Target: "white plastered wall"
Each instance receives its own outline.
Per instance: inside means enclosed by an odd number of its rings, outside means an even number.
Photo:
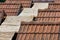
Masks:
[[[9,33],[11,32],[7,33],[6,32],[4,33],[5,32],[0,32],[0,40],[12,40],[12,38],[14,35],[14,33]]]
[[[36,17],[38,13],[38,10],[30,8],[24,8],[23,11],[17,16],[31,16]]]
[[[27,22],[29,22],[33,20],[33,17],[31,16],[22,16],[24,17],[20,16],[7,16],[7,17],[0,27],[0,32],[18,32],[21,25],[21,23],[22,21]]]
[[[34,6],[31,8],[36,9],[43,9],[41,10],[46,9],[47,9],[49,4],[50,3],[34,3]]]

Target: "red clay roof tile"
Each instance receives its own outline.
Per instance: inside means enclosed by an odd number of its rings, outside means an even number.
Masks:
[[[48,8],[51,9],[55,9],[56,10],[60,9],[60,3],[50,3]]]
[[[23,8],[27,8],[31,7],[32,1],[30,0],[20,0],[21,5],[22,3]]]
[[[58,39],[59,35],[57,34],[18,34],[17,40],[58,40],[59,38]]]
[[[31,25],[26,24],[24,25],[22,25],[19,31],[19,33],[24,34],[22,33],[27,33],[25,34],[30,33],[38,33],[36,34],[41,33],[59,33],[59,31],[60,25],[40,25],[34,24],[36,25],[30,24]]]
[[[39,22],[38,24],[34,24],[32,23],[32,24],[29,24],[27,23],[27,24],[22,24],[18,33],[18,31],[17,40],[60,40],[59,38],[60,38],[59,32],[60,33],[60,25],[56,25],[56,24],[53,25],[53,24],[48,25],[47,23],[45,26],[44,24],[39,24],[39,23],[41,23],[41,22],[44,23],[44,22],[48,22],[48,23],[51,22],[54,23],[54,22],[60,22],[60,4],[59,4],[60,3],[60,0],[54,0],[55,3],[51,3],[51,4],[50,3],[48,9],[49,9],[48,11],[40,11],[38,12],[38,16],[34,18],[36,18],[36,21],[33,22],[36,23],[37,20]],[[31,0],[6,0],[6,2],[3,3],[0,3],[0,10],[5,10],[6,14],[10,16],[17,15],[18,11],[21,5],[20,4],[22,4],[23,8],[29,7],[28,8],[31,7],[32,1]],[[51,0],[49,0],[50,2]],[[51,9],[51,11],[49,11]],[[35,1],[37,1],[35,0]],[[52,10],[54,10],[52,11]],[[56,11],[56,10],[58,10]],[[39,1],[39,0],[38,0]],[[44,0],[43,0],[44,1]],[[47,9],[46,9],[47,10]],[[55,11],[54,11],[55,10]]]
[[[45,12],[39,12],[37,17],[57,17],[55,18],[60,17],[60,12],[51,12],[47,11]]]
[[[0,6],[1,4],[0,9],[6,10],[5,11],[8,16],[11,16],[16,15],[14,16],[18,15],[18,11],[20,8],[22,3],[23,8],[27,7],[31,7],[31,5],[32,1],[28,1],[28,0],[27,1],[23,0],[6,0],[5,2],[1,3],[0,2]]]
[[[0,3],[0,11],[1,9],[5,11],[8,16],[11,16],[16,15],[14,16],[18,15],[18,11],[20,7],[21,6],[19,2],[15,0],[16,1],[12,0],[14,1],[9,0],[5,0],[7,1],[3,3]],[[17,2],[18,2],[18,3],[17,4]]]
[[[54,40],[58,40],[59,38],[58,39],[59,35],[59,33],[58,35],[59,31],[60,25],[36,25],[38,24],[34,25],[30,24],[32,25],[22,25],[17,36],[17,40],[51,40],[49,39]]]

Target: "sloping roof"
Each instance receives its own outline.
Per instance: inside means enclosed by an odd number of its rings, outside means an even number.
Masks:
[[[60,9],[60,3],[50,3],[49,5],[49,9],[56,9],[54,10]]]
[[[60,25],[42,25],[34,24],[36,25],[30,24],[31,25],[25,24],[27,25],[21,25],[21,27],[19,31],[19,33],[24,34],[24,33],[27,34],[27,33],[31,34],[38,33],[36,34],[43,33],[41,34],[45,33],[47,34],[48,33],[59,33],[59,31]]]
[[[17,36],[16,40],[60,40],[60,3],[56,3],[58,2],[54,3],[50,3],[48,9],[42,10],[39,9],[38,14],[38,15],[39,16],[35,17],[35,21],[33,21],[29,23],[22,23],[22,24],[18,33]],[[57,1],[59,0],[54,0]],[[41,25],[41,23],[42,23],[42,24]],[[44,25],[44,23],[45,23],[45,24]],[[49,23],[50,23],[50,24],[49,25]],[[53,23],[54,23],[54,24],[53,25]],[[57,25],[57,23],[58,23],[58,24]]]
[[[60,38],[58,33],[60,32],[59,29],[60,31],[59,27],[60,29],[60,25],[39,25],[35,24],[37,25],[22,25],[18,35],[17,36],[17,40],[58,40]],[[58,37],[59,37],[59,38],[58,39]]]
[[[32,21],[30,24],[28,23],[25,24],[25,23],[21,25],[19,32],[17,34],[16,40],[60,40],[60,2],[59,4],[60,0],[53,0],[54,2],[55,3],[50,3],[48,9],[44,10],[40,10],[39,8],[38,16],[34,18],[36,19],[33,19],[36,21]],[[17,15],[18,13],[18,11],[20,8],[21,5],[23,8],[30,8],[32,5],[31,6],[32,2],[31,0],[6,0],[6,2],[2,3],[0,3],[0,10],[5,10],[6,14],[10,16]],[[53,22],[51,23],[49,25],[49,22]],[[51,0],[49,0],[49,1],[50,1]],[[46,22],[47,22],[47,23],[46,24]],[[43,24],[40,24],[41,23]],[[44,23],[45,23],[45,24],[44,25]],[[53,23],[55,24],[52,24]],[[56,24],[57,23],[59,24]]]
[[[20,11],[21,5],[23,8],[30,7],[31,7],[31,1],[27,1],[19,0],[11,0],[13,1],[9,0],[5,0],[7,1],[0,3],[0,10],[4,10],[7,15],[9,16],[18,15],[19,9]]]
[[[0,3],[0,10],[4,10],[6,14],[11,16],[12,15],[17,15],[18,11],[20,7],[21,6],[19,2],[15,0],[16,1],[7,0],[3,3]],[[17,2],[18,2],[18,3],[17,4]]]
[[[59,37],[58,34],[18,34],[18,37],[20,37],[16,40],[58,40],[59,39],[60,40],[58,37]]]
[[[32,1],[30,0],[20,0],[20,2],[23,8],[30,8],[32,3]]]

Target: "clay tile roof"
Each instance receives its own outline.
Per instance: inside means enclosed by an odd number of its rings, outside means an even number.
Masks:
[[[31,7],[32,1],[28,0],[27,1],[25,0],[6,0],[5,2],[1,3],[0,4],[0,11],[1,9],[5,10],[5,11],[8,16],[11,16],[16,15],[14,16],[18,15],[18,11],[20,10],[21,6],[24,8]]]
[[[23,21],[22,23],[18,33],[17,34],[16,40],[60,40],[60,0],[48,0],[46,1],[51,1],[49,2],[54,1],[54,3],[50,3],[48,7],[48,9],[44,10],[40,10],[39,8],[38,12],[38,16],[34,18],[34,20],[33,21],[28,23],[26,22],[24,23]],[[21,6],[24,8],[30,8],[32,5],[31,6],[32,2],[31,0],[6,0],[6,2],[2,3],[0,3],[0,10],[4,10],[7,15],[10,16],[16,15],[14,16],[18,15],[18,12]],[[39,1],[43,1],[41,0],[33,0],[33,2],[36,1],[36,2]],[[44,1],[46,0],[42,0]]]
[[[54,40],[58,40],[58,36],[60,25],[22,25],[20,31],[19,29],[19,34],[17,36],[17,40],[28,40],[32,39],[30,40],[36,39],[36,40],[40,39],[40,40],[44,39],[47,40],[51,40],[49,39],[53,40],[56,39]]]
[[[22,25],[19,31],[19,33],[23,34],[24,33],[59,33],[59,31],[60,25],[40,25],[34,24],[36,25],[30,24],[31,25],[26,24],[24,25]]]
[[[16,40],[59,40],[58,36],[59,38],[58,34],[18,34],[18,38],[17,36],[18,39]]]
[[[48,11],[42,11],[40,10],[37,17],[36,16],[36,21],[41,22],[60,22],[60,11],[54,10],[56,11],[51,10],[53,11],[48,10],[50,11],[46,10]]]
[[[59,10],[60,8],[60,3],[50,3],[48,8],[51,9]]]
[[[16,1],[7,0],[3,3],[0,3],[0,10],[4,10],[8,16],[11,16],[19,14],[18,13],[18,11],[20,7],[21,6],[19,2],[15,0]],[[17,2],[18,2],[18,3],[17,4]]]
[[[34,18],[34,21],[27,23],[29,22],[22,22],[22,24],[18,33],[17,34],[16,40],[60,40],[60,3],[56,3],[60,0],[54,0],[54,3],[50,3],[48,7],[48,9],[42,10],[39,9],[38,12],[38,16]]]
[[[20,0],[20,4],[21,3],[23,8],[27,8],[31,7],[32,3],[32,1],[30,0]]]

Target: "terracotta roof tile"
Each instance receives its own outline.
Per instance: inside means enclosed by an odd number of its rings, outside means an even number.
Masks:
[[[7,0],[3,3],[0,3],[0,9],[6,10],[5,11],[8,16],[11,16],[16,15],[14,16],[18,15],[18,12],[21,6],[21,3],[23,8],[27,7],[31,7],[31,5],[32,1],[30,0],[24,1],[26,0]]]
[[[41,10],[43,11],[39,10],[38,15],[35,20],[39,22],[60,22],[60,13],[59,15],[60,11],[56,10],[57,11],[49,10],[46,11],[45,9],[45,11]]]
[[[1,10],[3,8],[19,8],[19,5],[15,5],[11,4],[12,5],[7,5],[7,4],[3,6],[1,3],[0,6]]]
[[[60,18],[37,18],[37,21],[40,22],[60,22]]]
[[[51,40],[49,39],[54,40],[58,40],[59,38],[59,34],[58,34],[60,31],[59,32],[60,28],[59,30],[60,26],[60,25],[36,25],[38,24],[34,25],[30,24],[32,25],[22,25],[17,36],[17,40]]]
[[[60,3],[50,3],[48,8],[51,9],[55,9],[56,10],[60,9]]]
[[[18,15],[18,10],[19,10],[21,6],[19,1],[13,0],[14,1],[9,0],[5,0],[7,1],[3,3],[0,3],[0,11],[1,9],[5,11],[8,16],[11,16],[16,15],[14,16]],[[17,2],[18,2],[18,3],[17,4]]]
[[[30,0],[20,0],[20,4],[21,3],[23,8],[27,8],[31,7],[32,3],[32,1]]]
[[[32,23],[31,24],[28,24],[28,23],[27,24],[22,24],[18,33],[18,31],[17,40],[60,40],[59,38],[60,38],[60,24],[59,25],[55,24],[53,25],[53,24],[51,24],[50,25],[48,24],[50,22],[54,23],[54,22],[57,22],[60,23],[60,4],[59,4],[60,3],[60,0],[52,0],[52,1],[54,1],[54,3],[50,3],[48,8],[49,10],[46,9],[47,11],[41,11],[41,10],[38,12],[38,16],[37,17],[35,17],[36,21],[32,21]],[[17,15],[18,11],[20,9],[21,3],[23,8],[26,8],[27,7],[27,8],[30,8],[31,7],[32,1],[31,0],[6,0],[6,2],[3,3],[0,3],[0,10],[2,9],[2,10],[5,10],[6,14],[10,16],[14,16],[14,15]],[[39,24],[39,23],[41,23],[41,22],[44,23],[44,22],[48,22],[47,24],[44,25],[44,24]],[[36,0],[33,0],[33,1],[36,1],[36,2],[39,1],[39,0],[37,0],[37,1]],[[51,0],[48,0],[48,1],[51,1]],[[36,24],[33,24],[33,22]],[[44,2],[45,0],[43,0]],[[41,1],[41,0],[40,0]],[[38,24],[37,24],[38,23]]]
[[[34,24],[36,25],[30,24],[31,25],[25,24],[27,25],[22,25],[19,31],[19,33],[23,34],[24,33],[59,33],[60,31],[59,32],[60,25],[40,25]]]
[[[16,40],[58,40],[59,38],[58,39],[59,35],[57,34],[18,34],[18,38],[17,36],[18,39]]]
[[[37,17],[57,17],[55,18],[60,17],[60,12],[52,12],[48,11],[44,12],[40,11],[42,12],[39,12]]]

